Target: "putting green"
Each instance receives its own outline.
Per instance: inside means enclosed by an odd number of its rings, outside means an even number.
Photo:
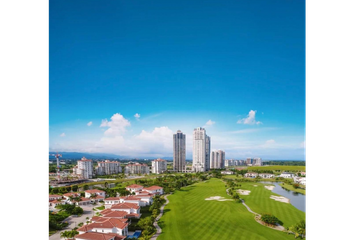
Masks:
[[[261,225],[254,220],[254,215],[248,211],[242,204],[231,201],[204,200],[207,198],[218,196],[231,199],[226,193],[224,183],[219,179],[211,179],[210,181],[195,184],[184,188],[176,192],[168,197],[170,202],[165,208],[164,214],[159,223],[162,228],[162,232],[157,240],[193,240],[210,239],[227,240],[232,239],[257,240],[294,239],[294,235],[288,235],[283,232],[271,229]],[[278,204],[271,204],[272,199],[269,199],[268,192],[272,192],[262,187],[253,187],[254,183],[247,185],[242,183],[242,189],[246,189],[251,190],[251,194],[247,196],[242,196],[253,211],[258,212],[273,212],[265,210],[272,210],[278,207],[282,211],[290,208],[289,213],[298,211],[301,213],[293,215],[303,219],[305,218],[303,213],[289,204],[282,207]],[[257,189],[259,198],[268,203],[263,206],[253,209],[256,203],[255,199],[252,198],[254,189]],[[298,219],[292,220],[291,216],[284,219],[276,215],[286,226],[291,222],[297,222]],[[263,211],[262,207],[266,207]],[[286,225],[286,221],[290,221]]]

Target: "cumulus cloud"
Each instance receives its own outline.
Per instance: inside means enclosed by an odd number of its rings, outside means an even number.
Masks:
[[[108,129],[103,133],[107,136],[117,136],[121,135],[126,132],[126,127],[130,126],[131,125],[129,121],[123,117],[123,115],[116,113],[111,117],[111,121],[106,120],[108,119],[102,120],[100,127],[108,127]]]
[[[236,122],[239,124],[245,124],[252,125],[256,124],[258,125],[263,123],[259,121],[256,121],[256,112],[258,111],[254,110],[250,110],[250,111],[247,117],[239,120]]]
[[[139,120],[140,116],[141,115],[137,113],[133,116],[138,120]]]
[[[59,135],[61,136],[59,137],[65,137],[66,136],[65,133],[63,133]]]
[[[95,144],[96,152],[103,152],[114,153],[122,155],[135,156],[159,156],[161,157],[170,155],[172,151],[173,137],[173,131],[164,125],[163,127],[156,127],[151,131],[142,130],[139,134],[131,137],[115,136],[107,136],[107,135],[100,139],[100,141]]]
[[[208,120],[205,125],[206,126],[211,126],[215,124],[215,121],[209,120]]]
[[[91,126],[92,125],[92,121],[91,121],[87,123],[87,126]]]

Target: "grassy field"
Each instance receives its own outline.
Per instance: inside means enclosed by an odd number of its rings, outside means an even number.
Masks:
[[[254,211],[260,214],[265,213],[270,213],[274,215],[284,223],[284,227],[289,227],[304,219],[305,219],[305,213],[299,210],[292,205],[287,203],[284,203],[270,199],[271,195],[279,196],[263,186],[269,184],[255,183],[241,183],[241,189],[247,190],[251,191],[250,195],[244,195],[240,196],[245,200],[245,203]]]
[[[226,193],[224,183],[219,179],[211,179],[206,182],[198,183],[184,188],[168,197],[170,202],[165,208],[164,214],[159,223],[162,228],[162,233],[157,240],[169,240],[167,239],[181,240],[190,239],[188,240],[210,239],[227,240],[231,239],[250,240],[281,239],[294,239],[294,235],[287,235],[286,233],[271,229],[261,225],[254,220],[254,215],[248,211],[242,204],[234,201],[206,201],[205,198],[216,196],[224,197],[230,199]],[[253,187],[254,183],[242,183],[242,189],[251,189],[252,193],[248,196],[245,196],[246,202],[254,211],[259,213],[270,212],[279,213],[277,216],[288,226],[300,220],[305,218],[305,214],[289,204],[282,203],[269,199],[270,191],[262,187]]]
[[[305,195],[306,195],[306,191],[305,189],[301,189],[299,188],[295,189],[292,185],[284,183],[281,183],[280,185],[285,188],[292,191],[301,193]],[[300,186],[302,186],[304,188],[301,184]]]
[[[276,165],[272,165],[270,166],[255,166],[247,167],[247,170],[252,171],[259,170],[263,170],[282,171],[291,171],[289,172],[296,171],[305,171],[306,169],[306,167],[304,166],[290,166]]]

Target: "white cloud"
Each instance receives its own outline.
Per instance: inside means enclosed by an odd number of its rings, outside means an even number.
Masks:
[[[91,121],[87,123],[87,126],[91,126],[92,125],[92,121]]]
[[[256,124],[258,125],[263,123],[259,121],[256,121],[255,116],[256,118],[256,112],[258,111],[254,110],[250,110],[250,111],[247,117],[239,120],[236,122],[239,124],[247,124],[252,125]]]
[[[139,120],[140,116],[141,115],[137,113],[133,116],[138,120]]]
[[[94,151],[99,152],[115,153],[116,154],[130,156],[148,156],[159,157],[170,156],[172,151],[173,137],[173,131],[165,126],[160,127],[156,127],[151,131],[142,130],[140,134],[129,137],[124,137],[120,135],[106,135],[99,140],[94,146]]]
[[[63,133],[59,135],[61,136],[59,137],[65,137],[66,136],[65,133]]]
[[[209,119],[203,127],[204,128],[209,127],[207,126],[211,126],[215,124],[215,121],[210,120]]]
[[[123,117],[123,115],[116,113],[111,117],[111,121],[106,120],[108,119],[102,120],[100,127],[110,127],[103,133],[107,136],[118,136],[126,132],[126,127],[127,127],[131,125],[129,121]]]
[[[304,141],[300,143],[300,147],[302,148],[306,148],[306,141]]]
[[[271,139],[269,140],[268,141],[267,139],[266,144],[274,144],[275,142],[275,140]]]

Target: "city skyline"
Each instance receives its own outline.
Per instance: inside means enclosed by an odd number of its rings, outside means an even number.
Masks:
[[[258,156],[264,159],[305,160],[305,17],[304,4],[298,1],[265,3],[259,0],[250,2],[220,2],[207,5],[200,1],[179,1],[178,5],[164,1],[145,3],[107,1],[108,7],[92,1],[83,2],[61,1],[51,3],[49,18],[50,43],[49,48],[49,151],[107,153],[135,157],[154,157],[173,156],[171,135],[179,129],[186,134],[186,157],[190,160],[192,153],[192,133],[194,128],[200,126],[205,127],[212,138],[212,149],[224,149],[228,158],[245,158],[251,156]]]

